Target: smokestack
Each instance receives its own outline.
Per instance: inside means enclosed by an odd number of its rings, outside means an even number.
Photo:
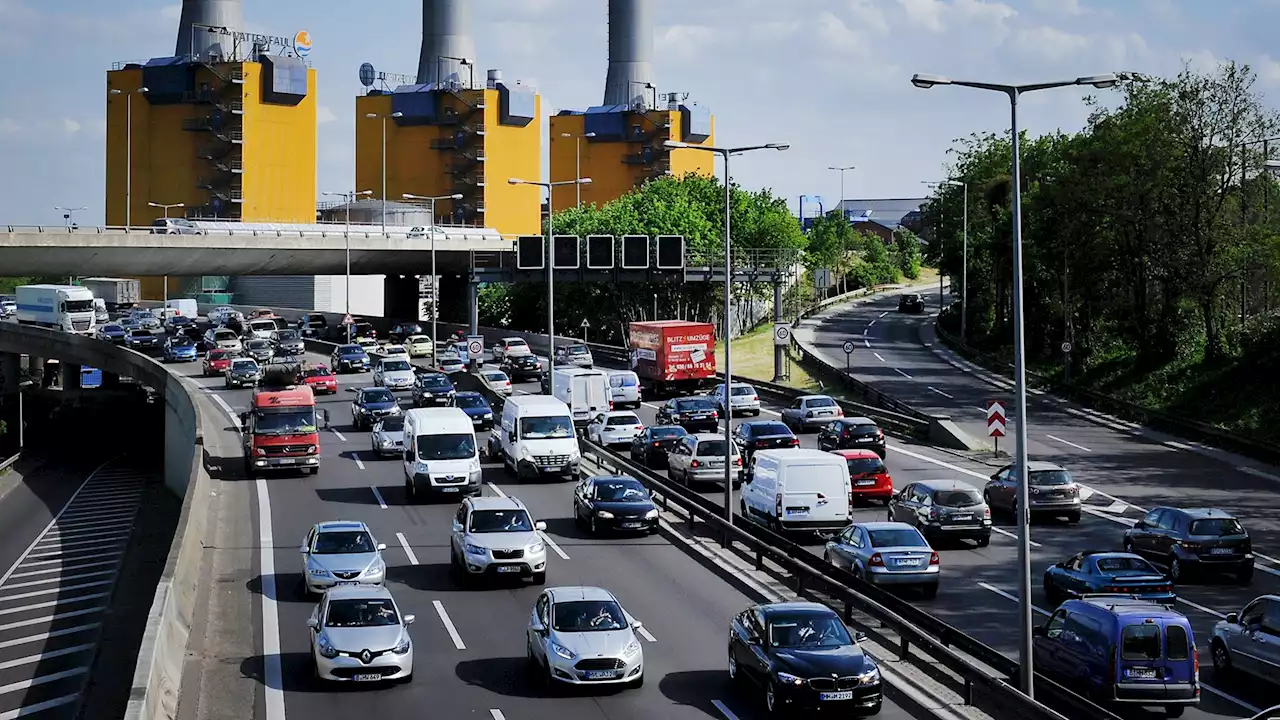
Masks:
[[[175,56],[193,55],[202,56],[215,55],[230,59],[235,52],[235,44],[227,34],[241,31],[243,24],[242,0],[183,0],[177,36]]]
[[[435,84],[452,82],[468,84],[473,77],[475,60],[475,44],[471,32],[471,0],[423,0],[423,33],[417,80],[419,84]],[[466,59],[465,64],[459,59]]]
[[[649,106],[652,92],[653,16],[651,0],[608,0],[609,62],[604,97],[604,105],[630,105],[643,104]]]

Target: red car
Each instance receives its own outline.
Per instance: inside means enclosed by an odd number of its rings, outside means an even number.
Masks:
[[[308,365],[303,370],[303,379],[306,385],[312,389],[315,394],[332,394],[338,392],[338,384],[337,379],[333,372],[325,365]]]
[[[848,449],[830,451],[846,459],[850,477],[850,504],[856,501],[878,500],[887,505],[893,496],[894,491],[892,479],[883,461],[877,453],[871,450]]]
[[[235,354],[228,351],[215,349],[208,352],[203,362],[203,375],[207,377],[223,374],[229,366]]]

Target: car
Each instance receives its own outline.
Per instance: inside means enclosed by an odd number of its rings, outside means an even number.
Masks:
[[[169,338],[165,343],[163,351],[163,361],[168,362],[188,362],[197,360],[198,356],[196,344],[190,339],[180,334]]]
[[[697,483],[724,483],[725,479],[726,442],[723,435],[716,433],[692,433],[685,436],[675,443],[668,455],[668,476],[674,481],[679,481],[688,486]],[[742,465],[742,458],[736,444],[732,444],[730,461],[733,487],[738,487],[743,480]]]
[[[822,426],[816,439],[819,450],[865,449],[873,451],[882,459],[886,457],[886,443],[884,433],[872,419],[859,416],[842,418]]]
[[[659,527],[659,513],[647,488],[634,477],[622,475],[596,475],[583,478],[574,489],[574,524],[580,529],[588,529],[593,535],[606,531],[631,532],[657,534]]]
[[[405,343],[409,337],[422,334],[423,330],[422,325],[415,323],[400,323],[393,326],[388,334],[389,340],[394,343]]]
[[[655,417],[655,425],[679,425],[690,433],[703,432],[715,432],[719,425],[719,413],[712,401],[705,397],[686,397],[668,400],[659,408]]]
[[[373,381],[375,385],[394,390],[406,390],[414,387],[416,376],[414,369],[407,359],[396,358],[385,358],[376,364],[373,373]]]
[[[891,522],[903,522],[916,527],[931,542],[944,539],[968,539],[976,541],[979,547],[988,547],[992,531],[991,510],[976,488],[962,481],[954,480],[927,480],[909,484],[896,493],[888,503],[887,520]]]
[[[196,323],[192,323],[183,327],[178,333],[191,339],[197,343],[198,347],[202,346],[204,334],[205,331]]]
[[[923,296],[917,293],[907,293],[899,296],[898,312],[921,313],[925,312],[925,302]]]
[[[758,393],[754,387],[746,383],[736,383],[732,383],[730,403],[733,415],[745,415],[760,416],[761,406]],[[729,417],[724,398],[725,384],[721,383],[709,395],[723,417]]]
[[[240,313],[230,306],[219,306],[210,311],[207,315],[208,322],[214,325],[220,325],[224,323],[232,317],[240,316]]]
[[[206,349],[218,349],[230,351],[237,354],[243,352],[243,345],[240,338],[236,332],[225,327],[207,330],[204,341]]]
[[[668,467],[667,455],[677,442],[688,434],[684,428],[677,425],[654,425],[646,428],[635,436],[629,450],[630,459],[647,467],[664,469]]]
[[[222,374],[228,369],[234,356],[230,351],[215,349],[207,352],[204,359],[202,369],[202,375],[208,377]]]
[[[279,329],[274,319],[263,317],[248,320],[242,335],[245,340],[258,339],[269,340],[272,334]]]
[[[644,430],[644,425],[634,412],[624,411],[612,411],[596,415],[586,426],[587,439],[599,445],[607,447],[630,445],[637,434]]]
[[[526,341],[518,337],[508,337],[501,340],[494,345],[492,349],[492,355],[495,360],[503,360],[508,357],[512,357],[524,355],[531,355],[532,352]]]
[[[386,565],[381,554],[387,545],[378,543],[365,523],[357,521],[328,521],[315,524],[307,533],[300,548],[302,564],[301,575],[305,594],[319,594],[339,586],[359,584],[383,585],[386,575]]]
[[[125,317],[120,319],[115,323],[126,331],[128,331],[141,328],[141,325],[136,319]]]
[[[276,356],[285,357],[295,357],[303,355],[305,351],[305,343],[301,334],[296,329],[282,329],[271,333],[270,342]]]
[[[876,500],[888,506],[894,494],[893,482],[881,456],[871,450],[857,449],[828,451],[845,459],[849,470],[851,494],[851,503],[857,500]]]
[[[862,633],[851,634],[835,610],[816,602],[783,602],[753,605],[735,616],[731,623],[728,642],[728,675],[731,683],[741,688],[749,686],[753,694],[763,688],[765,709],[775,718],[793,710],[814,710],[827,707],[839,714],[843,706],[862,715],[876,715],[882,707],[882,682],[878,665],[858,645],[867,638]]]
[[[377,353],[381,347],[379,343],[373,336],[355,336],[354,343],[358,345],[368,353]]]
[[[274,319],[277,317],[274,311],[268,308],[261,308],[251,311],[247,316],[249,320],[268,319]]]
[[[16,297],[12,295],[0,295],[0,317],[8,317],[16,314],[17,310],[17,306]]]
[[[457,392],[453,383],[447,375],[436,372],[427,372],[418,375],[415,380],[412,393],[414,407],[447,406],[453,406]]]
[[[229,388],[252,387],[262,380],[262,371],[258,362],[251,358],[238,357],[231,360],[230,364],[224,372],[224,387]]]
[[[166,319],[163,324],[165,330],[170,333],[178,333],[194,323],[193,319],[189,317],[181,315],[175,315]]]
[[[410,356],[408,351],[403,345],[388,344],[379,346],[376,352],[384,359],[396,359],[409,360]]]
[[[124,326],[118,323],[111,323],[97,327],[95,333],[98,339],[118,345],[124,343],[128,332]]]
[[[150,330],[162,330],[162,324],[159,318],[155,317],[150,311],[142,311],[134,315],[132,319],[136,321],[139,328]]]
[[[320,340],[331,336],[329,329],[327,320],[323,314],[317,313],[304,313],[296,323],[295,327],[303,338]]]
[[[357,319],[349,324],[342,324],[333,328],[334,337],[340,342],[358,342],[364,345],[366,340],[376,345],[377,341],[377,332],[370,322]]]
[[[1139,554],[1157,564],[1165,566],[1174,582],[1182,582],[1195,575],[1202,576],[1232,574],[1239,585],[1246,586],[1252,582],[1255,561],[1249,533],[1238,519],[1226,511],[1210,508],[1190,508],[1156,507],[1124,533],[1123,544],[1125,551]]]
[[[868,522],[852,524],[825,544],[824,559],[828,562],[848,570],[863,581],[876,586],[911,586],[920,588],[927,599],[936,598],[940,577],[940,556],[916,527],[900,522]]]
[[[836,419],[844,416],[843,410],[834,399],[826,395],[807,395],[796,398],[789,407],[785,408],[781,411],[782,422],[798,432],[809,431],[816,427],[826,426]]]
[[[574,586],[549,588],[540,594],[530,615],[527,633],[527,657],[532,671],[544,678],[547,685],[624,685],[634,688],[642,687],[644,680],[644,655],[641,641],[636,634],[643,624],[625,611],[616,597],[608,591],[597,587]]]
[[[466,363],[456,350],[448,350],[439,355],[437,368],[440,372],[448,374],[466,372]]]
[[[475,426],[482,430],[492,429],[494,424],[493,410],[484,396],[478,392],[470,391],[458,392],[454,395],[454,406],[460,408],[472,421]]]
[[[459,580],[485,576],[497,576],[532,579],[533,584],[545,584],[547,562],[546,545],[541,534],[546,528],[545,522],[532,520],[525,505],[518,498],[477,496],[464,499],[460,504],[452,524],[450,551],[451,570]]]
[[[140,352],[151,353],[161,348],[161,338],[154,330],[143,328],[130,330],[125,339],[125,347]]]
[[[739,423],[734,429],[733,436],[743,454],[746,477],[751,476],[754,453],[758,450],[793,447],[799,447],[799,440],[785,424],[774,420],[753,420]]]
[[[434,343],[431,338],[420,334],[413,334],[404,339],[404,345],[408,353],[411,358],[433,358],[435,349]]]
[[[610,398],[615,408],[620,409],[628,408],[637,409],[642,405],[642,391],[639,384],[638,376],[635,372],[627,370],[608,370],[610,393]]]
[[[413,614],[404,615],[386,587],[360,585],[339,587],[329,591],[315,607],[307,621],[310,631],[310,647],[315,676],[318,680],[343,682],[411,681],[413,674],[413,645],[407,628],[416,621]]]
[[[366,350],[358,344],[347,344],[336,347],[330,357],[330,365],[336,372],[368,372],[370,368],[370,361]]]
[[[574,344],[557,348],[555,354],[555,363],[561,365],[566,365],[587,368],[592,368],[594,364],[592,355],[588,347],[584,344]]]
[[[1104,550],[1091,550],[1079,553],[1047,568],[1043,576],[1044,593],[1049,606],[1055,607],[1070,598],[1077,598],[1092,594],[1123,594],[1172,608],[1177,598],[1173,581],[1142,557],[1133,553]]]
[[[509,396],[513,393],[513,390],[510,379],[505,372],[498,370],[486,370],[479,373],[481,380],[489,386],[494,392]]]
[[[403,415],[393,415],[381,418],[373,426],[371,430],[371,448],[376,457],[382,458],[402,456],[405,450],[404,427],[405,420]]]
[[[304,384],[311,388],[315,394],[335,394],[338,389],[338,382],[336,377],[329,367],[322,364],[307,364],[301,370]]]
[[[1029,508],[1031,516],[1064,516],[1070,524],[1074,524],[1080,521],[1082,509],[1081,490],[1068,471],[1059,465],[1043,461],[1029,461],[1028,466],[1028,480]],[[1018,504],[1018,486],[1016,468],[1012,465],[1007,465],[992,475],[984,488],[983,495],[986,502],[994,510],[1005,510],[1016,517]]]
[[[543,365],[540,359],[531,354],[504,357],[499,367],[515,382],[537,380],[543,376],[544,372]]]
[[[1210,647],[1216,678],[1239,674],[1251,676],[1250,680],[1256,679],[1272,683],[1280,690],[1280,595],[1264,595],[1254,599],[1238,612],[1228,612],[1224,619],[1216,623],[1212,631]]]
[[[263,364],[270,362],[274,356],[274,349],[269,340],[258,337],[245,340],[243,354]]]
[[[169,218],[158,218],[152,221],[152,234],[183,235],[196,235],[205,234],[205,231],[199,228],[189,220],[184,218]]]
[[[402,411],[394,394],[385,388],[377,387],[348,388],[357,395],[351,406],[351,413],[355,430],[361,430],[371,428],[373,424],[382,418],[394,415],[400,415]]]

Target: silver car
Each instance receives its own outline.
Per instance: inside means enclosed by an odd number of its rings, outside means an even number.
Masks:
[[[371,431],[371,447],[377,458],[402,456],[405,450],[404,435],[404,415],[384,417],[374,425]]]
[[[413,367],[408,360],[399,358],[384,359],[376,365],[373,374],[373,381],[375,385],[394,390],[407,390],[413,387],[416,377]]]
[[[940,577],[940,556],[931,547],[923,535],[914,526],[897,522],[871,522],[851,525],[826,544],[823,557],[829,563],[848,570],[872,585],[908,585],[921,587],[928,599],[936,596]]]
[[[545,590],[539,597],[531,614],[527,634],[527,657],[534,671],[543,674],[550,682],[578,685],[610,685],[625,684],[631,687],[641,687],[644,679],[643,648],[635,633],[643,624],[625,611],[612,593],[597,587],[556,587]]]
[[[456,350],[450,350],[440,354],[438,367],[439,371],[447,374],[460,373],[466,371],[466,364]]]
[[[228,388],[253,387],[262,380],[262,370],[256,361],[251,358],[234,358],[224,373],[224,386]]]
[[[247,340],[244,344],[244,355],[253,359],[261,363],[268,363],[274,356],[274,348],[268,340],[257,338]]]
[[[668,453],[668,476],[674,481],[683,482],[686,486],[696,483],[723,483],[725,478],[725,439],[722,433],[696,433],[686,435],[679,440]],[[734,466],[733,481],[735,488],[742,482],[742,458],[736,443],[732,445],[730,461]]]
[[[315,524],[305,538],[301,547],[303,584],[307,593],[321,593],[338,586],[365,584],[380,585],[385,581],[386,566],[381,554],[387,545],[377,543],[366,524],[358,521],[331,521]]]
[[[594,363],[592,355],[588,347],[583,344],[576,344],[565,347],[561,347],[556,350],[555,363],[561,365],[566,365],[587,368],[592,368]]]
[[[827,425],[832,421],[844,416],[843,410],[835,400],[829,396],[823,395],[811,395],[797,398],[789,407],[783,409],[781,413],[782,419],[787,426],[799,431],[806,431]]]
[[[1210,643],[1216,679],[1234,673],[1252,676],[1249,680],[1258,679],[1276,684],[1280,689],[1280,637],[1275,633],[1280,626],[1280,595],[1264,595],[1254,599],[1242,611],[1228,613],[1225,618],[1214,626]]]
[[[612,411],[607,413],[601,413],[591,420],[586,427],[586,433],[589,440],[603,446],[608,447],[620,445],[630,445],[637,434],[643,431],[644,426],[635,413],[627,411]]]
[[[1042,461],[1031,461],[1028,465],[1028,483],[1029,509],[1032,515],[1067,517],[1068,522],[1075,524],[1081,520],[1082,504],[1079,487],[1068,471],[1056,464]],[[993,510],[1004,510],[1016,515],[1018,498],[1018,484],[1014,465],[1008,465],[991,476],[983,491],[984,499]]]
[[[488,370],[480,372],[480,377],[486,384],[496,392],[508,396],[512,395],[513,391],[510,379],[505,372],[498,370]]]
[[[461,503],[453,521],[451,537],[451,569],[458,577],[466,579],[484,576],[509,576],[519,578],[531,577],[535,584],[544,584],[546,577],[546,546],[540,533],[546,529],[546,523],[532,521],[526,508],[519,499],[507,497],[470,497]]]
[[[239,354],[243,349],[242,343],[238,335],[232,330],[225,328],[210,329],[206,334],[205,339],[205,344],[208,349],[217,349],[224,350]]]
[[[759,417],[761,410],[761,405],[758,393],[754,387],[745,383],[733,383],[731,388],[730,401],[733,416],[747,414]],[[726,406],[724,398],[724,385],[720,383],[710,395],[722,415],[726,415]]]
[[[336,588],[327,593],[306,621],[310,630],[310,646],[316,677],[322,680],[344,682],[411,681],[413,673],[413,645],[407,628],[415,621],[415,615],[402,615],[390,592],[384,587],[357,586]]]

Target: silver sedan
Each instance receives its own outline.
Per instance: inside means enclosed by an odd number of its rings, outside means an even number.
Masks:
[[[644,674],[642,645],[636,634],[643,624],[629,616],[610,591],[595,587],[556,587],[545,590],[539,597],[531,614],[527,631],[527,656],[533,670],[544,675],[550,682],[577,685],[625,685],[635,687],[643,686]]]
[[[386,417],[378,421],[371,430],[371,449],[378,458],[401,456],[405,451],[404,435],[404,415]]]
[[[335,587],[360,584],[381,585],[385,580],[386,566],[380,552],[387,547],[376,542],[365,523],[357,521],[329,521],[316,524],[308,533],[301,546],[303,585],[307,593],[322,593]]]
[[[826,544],[823,558],[838,567],[847,569],[868,583],[875,585],[908,585],[921,587],[928,598],[936,597],[940,574],[940,558],[917,529],[908,524],[896,522],[871,522],[851,525]]]
[[[413,673],[413,645],[407,628],[415,621],[415,615],[402,615],[389,591],[383,587],[356,586],[336,588],[328,592],[315,608],[307,621],[310,632],[310,646],[316,677],[325,681],[348,682],[411,681]]]

